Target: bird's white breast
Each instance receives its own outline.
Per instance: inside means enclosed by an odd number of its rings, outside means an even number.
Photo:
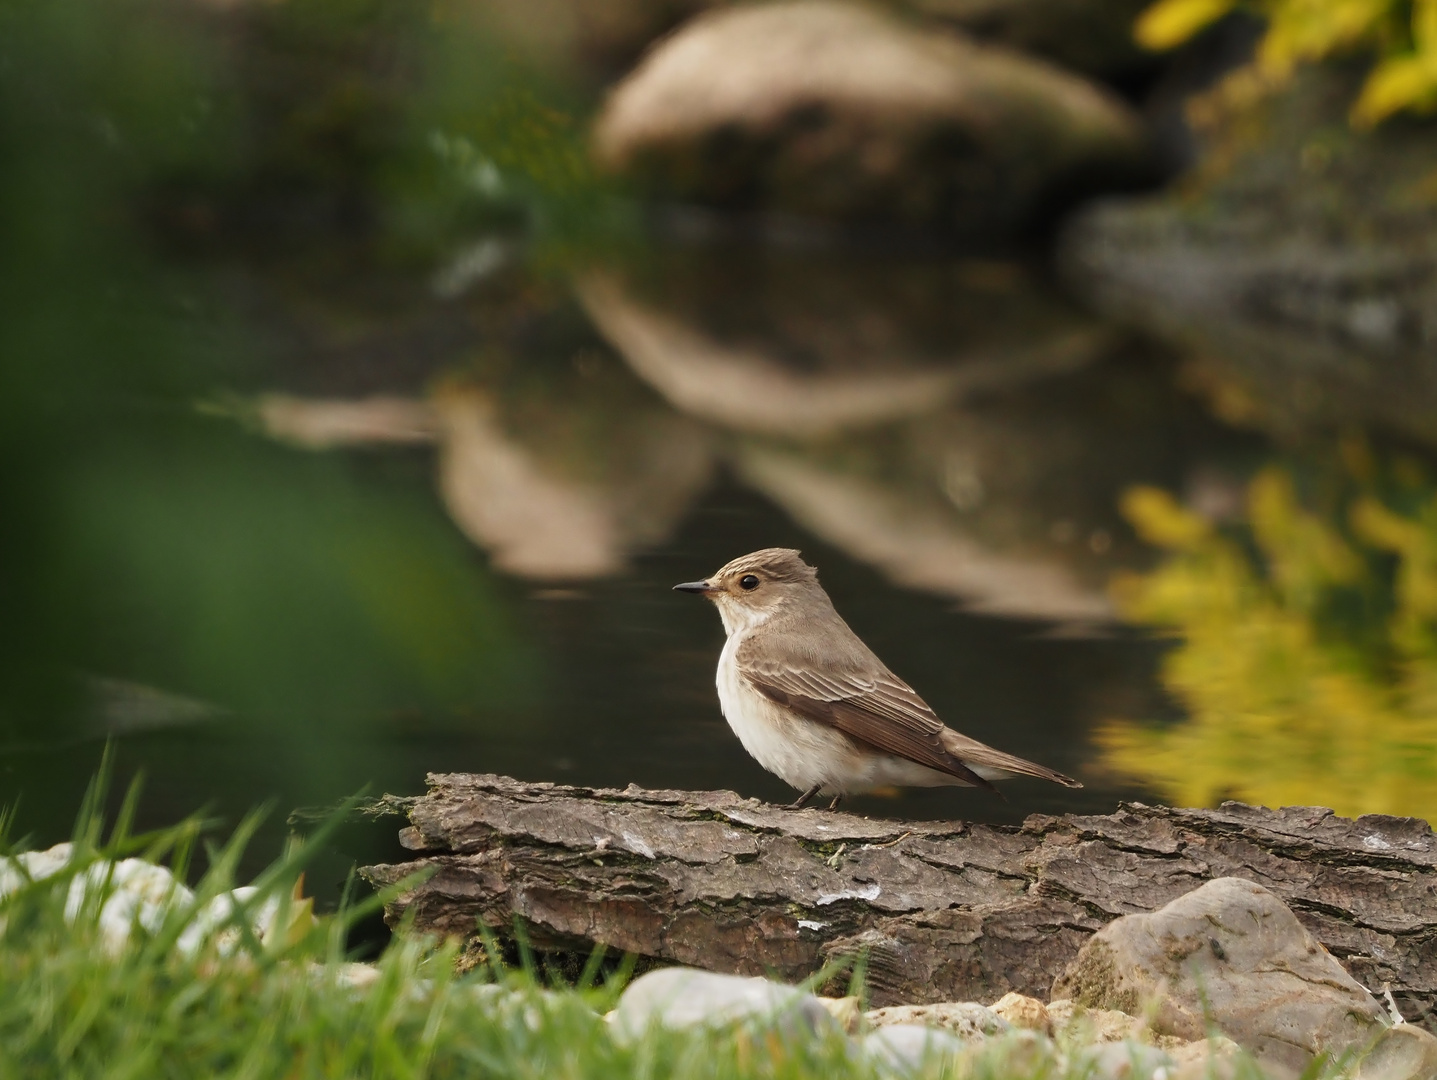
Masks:
[[[724,618],[729,634],[718,664],[716,683],[723,715],[747,752],[763,767],[797,789],[806,790],[817,783],[825,792],[839,794],[864,792],[880,786],[934,786],[958,783],[954,777],[901,758],[870,750],[861,750],[840,732],[783,709],[752,687],[740,671],[735,656],[740,645],[764,622],[762,618],[739,626]]]
[[[730,635],[720,656],[716,681],[722,712],[747,752],[766,769],[794,787],[803,791],[817,783],[834,792],[850,790],[855,771],[861,768],[850,742],[839,733],[813,722],[791,715],[754,689],[739,671],[734,655],[747,634],[741,631]]]

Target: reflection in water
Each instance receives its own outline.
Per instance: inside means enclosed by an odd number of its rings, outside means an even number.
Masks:
[[[876,566],[895,584],[957,598],[974,611],[1004,616],[1078,623],[1106,621],[1112,612],[1103,592],[1086,588],[1057,560],[986,547],[963,528],[949,509],[905,498],[893,489],[825,469],[794,455],[753,448],[742,451],[738,460],[741,476],[790,512],[799,523],[852,556]]]
[[[529,429],[507,430],[494,398],[476,385],[453,383],[442,386],[433,399],[441,430],[440,490],[450,514],[464,533],[489,553],[497,566],[518,576],[543,579],[587,578],[612,574],[623,568],[629,551],[665,540],[710,476],[710,459],[703,433],[674,415],[637,410],[626,414],[587,410],[574,402],[558,403]]]
[[[1116,507],[1131,484],[1179,491],[1210,520],[1232,520],[1280,403],[1313,413],[1302,383],[1226,379],[1210,357],[1189,369],[1235,432],[1174,383],[1172,359],[1075,307],[1024,260],[832,243],[787,251],[716,228],[712,244],[662,249],[639,233],[606,264],[594,248],[624,216],[586,179],[580,129],[548,106],[573,98],[498,61],[504,46],[463,17],[431,25],[425,5],[238,4],[240,23],[166,19],[160,6],[37,4],[0,40],[0,171],[11,228],[0,246],[0,493],[0,598],[0,806],[19,801],[18,831],[61,839],[108,736],[115,738],[121,777],[142,766],[152,778],[149,823],[169,822],[206,804],[232,819],[269,797],[283,810],[374,788],[414,792],[427,769],[511,772],[532,779],[737,790],[788,798],[726,731],[711,686],[719,627],[667,588],[764,545],[802,547],[847,618],[956,728],[1078,773],[1096,720],[1161,714],[1154,641],[1125,629],[1111,611],[1182,632],[1166,682],[1193,717],[1166,728],[1110,723],[1103,734],[1112,781],[1075,792],[1015,788],[1004,805],[975,792],[918,792],[858,806],[867,813],[1019,820],[1029,811],[1102,811],[1154,775],[1180,803],[1230,795],[1431,812],[1436,513],[1429,486],[1355,472],[1337,501],[1267,478],[1253,488],[1254,537],[1224,533],[1150,496],[1133,502],[1139,527],[1169,548],[1164,564],[1110,601],[1109,575],[1153,566]],[[1425,401],[1415,376],[1363,389],[1403,407]],[[1346,381],[1318,402],[1383,418]],[[238,425],[191,404],[226,400],[254,402]],[[1058,639],[1053,622],[1107,634]]]
[[[1113,510],[1116,492],[1133,481],[1175,487],[1230,438],[1172,391],[1160,357],[1115,358],[1101,343],[1113,334],[1042,285],[1042,273],[1012,260],[848,250],[778,253],[759,244],[635,256],[582,279],[594,326],[567,285],[575,245],[613,217],[582,176],[577,129],[546,108],[563,95],[507,87],[498,45],[454,22],[432,27],[422,5],[239,4],[241,24],[167,20],[153,5],[45,4],[7,29],[0,72],[1,173],[11,228],[1,249],[0,480],[5,649],[0,649],[0,806],[20,802],[17,832],[62,839],[108,735],[115,739],[120,779],[142,767],[151,778],[144,825],[173,821],[203,805],[231,820],[267,798],[278,804],[259,857],[274,851],[286,811],[370,789],[417,791],[426,769],[510,772],[533,779],[737,789],[784,798],[726,731],[711,688],[718,627],[667,589],[742,552],[773,544],[804,548],[847,617],[956,727],[1075,772],[1095,717],[1152,714],[1154,648],[1130,635],[1053,641],[1042,624],[954,611],[954,596],[994,610],[1067,616],[1091,610],[1110,566],[1139,565]],[[1092,786],[1079,793],[1015,789],[1008,805],[963,792],[918,793],[859,809],[884,814],[1021,819],[1027,811],[1101,810],[1132,789]],[[999,566],[1054,567],[1069,600],[1035,602],[1021,580],[984,591],[973,552]],[[351,858],[383,862],[391,853],[351,850],[313,884],[338,892]],[[255,402],[241,425],[192,403]],[[584,587],[534,588],[532,578],[582,578]],[[614,327],[662,338],[647,354]],[[362,843],[390,842],[387,824]]]
[[[522,577],[607,577],[623,565],[618,523],[608,511],[598,490],[544,474],[532,455],[504,433],[491,400],[475,388],[454,388],[443,391],[435,403],[443,439],[439,471],[441,493],[452,519],[467,536],[489,552],[496,566]]]
[[[1172,629],[1181,639],[1163,666],[1163,682],[1188,711],[1188,719],[1163,727],[1120,721],[1107,724],[1096,734],[1104,762],[1121,774],[1146,777],[1177,805],[1209,805],[1226,796],[1269,805],[1324,805],[1344,814],[1379,812],[1437,817],[1437,495],[1409,461],[1379,472],[1361,446],[1348,443],[1346,476],[1300,486],[1291,470],[1272,465],[1252,479],[1247,498],[1249,528],[1237,536],[1224,533],[1156,489],[1134,489],[1125,508],[1144,538],[1169,552],[1157,570],[1120,581],[1121,607],[1132,620]]]
[[[506,573],[537,580],[587,579],[620,573],[632,552],[664,541],[711,476],[712,457],[704,431],[680,417],[637,401],[620,410],[605,395],[540,394],[543,401],[509,402],[515,423],[505,424],[503,392],[471,377],[452,377],[439,383],[427,401],[381,396],[351,401],[266,394],[254,407],[261,429],[271,436],[311,450],[382,444],[435,443],[438,447],[438,490],[453,522]]]
[[[1194,413],[1150,355],[1121,359],[1112,329],[1095,325],[1014,263],[929,257],[862,260],[844,256],[669,250],[625,271],[588,269],[575,286],[585,311],[620,354],[582,342],[556,363],[487,350],[431,385],[427,398],[307,399],[270,394],[257,407],[269,434],[310,448],[427,441],[438,443],[438,488],[454,523],[505,572],[537,580],[592,579],[621,573],[633,554],[663,545],[710,479],[715,461],[785,510],[803,527],[901,585],[955,600],[980,613],[1061,624],[1070,633],[1113,622],[1107,576],[1146,558],[1115,510],[1119,493],[1132,482],[1186,483],[1205,468],[1173,435],[1191,433]],[[1211,425],[1198,426],[1207,442],[1221,444]]]
[[[433,410],[427,403],[395,396],[380,395],[361,400],[310,400],[283,394],[265,394],[255,405],[255,416],[260,428],[272,437],[309,449],[326,449],[349,445],[378,443],[401,444],[432,442],[436,434],[436,419]]]
[[[1018,264],[930,259],[852,261],[828,255],[818,259],[776,255],[765,260],[667,255],[659,260],[662,276],[639,285],[611,272],[593,272],[579,279],[577,291],[594,324],[640,376],[680,410],[728,428],[804,439],[846,428],[873,425],[929,411],[968,394],[1015,385],[1089,363],[1114,336],[1032,281]]]
[[[743,252],[721,249],[659,251],[626,270],[590,270],[576,285],[586,312],[635,373],[682,411],[732,431],[720,451],[741,480],[782,506],[803,526],[901,585],[949,597],[983,613],[1089,627],[1112,620],[1105,582],[1112,568],[1142,558],[1116,514],[1116,494],[1141,476],[1173,475],[1174,459],[1172,402],[1148,371],[1110,368],[1116,333],[1077,311],[1017,262],[949,257],[856,257],[850,253]],[[1117,381],[1127,385],[1128,402],[1116,405],[1107,389]]]

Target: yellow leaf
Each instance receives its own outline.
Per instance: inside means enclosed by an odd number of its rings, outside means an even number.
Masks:
[[[1234,0],[1159,0],[1141,15],[1135,27],[1135,38],[1144,47],[1155,50],[1165,50],[1182,43],[1198,31],[1224,15],[1234,7]]]
[[[1372,126],[1401,109],[1419,104],[1437,92],[1437,64],[1418,56],[1410,55],[1391,58],[1378,65],[1368,78],[1352,111],[1353,122],[1359,126]]]
[[[1422,541],[1422,529],[1410,519],[1394,513],[1371,496],[1365,496],[1353,504],[1350,513],[1350,520],[1354,531],[1366,542],[1379,549],[1397,553],[1412,554],[1420,548]]]
[[[1419,54],[1427,56],[1429,65],[1437,58],[1437,0],[1414,0],[1412,21],[1413,39]]]
[[[1181,506],[1170,494],[1158,488],[1140,485],[1129,488],[1121,498],[1121,511],[1145,541],[1156,546],[1172,549],[1191,549],[1211,534],[1211,527],[1207,520]]]

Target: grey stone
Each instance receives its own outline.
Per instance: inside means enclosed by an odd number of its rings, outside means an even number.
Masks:
[[[652,193],[730,207],[778,210],[818,218],[894,220],[991,232],[1016,227],[1061,191],[1126,185],[1147,167],[1142,129],[1129,107],[1094,84],[1035,59],[935,28],[914,26],[882,11],[835,0],[794,0],[782,3],[736,6],[703,13],[657,45],[613,91],[593,131],[597,162]]]
[[[1437,1075],[1437,1036],[1412,1024],[1400,1024],[1382,1033],[1372,1048],[1360,1061],[1355,1073],[1357,1080],[1430,1080]]]
[[[916,1074],[939,1058],[953,1056],[965,1049],[965,1041],[946,1031],[918,1024],[906,1023],[885,1026],[865,1036],[860,1045],[862,1054],[874,1062],[882,1070],[904,1076]]]
[[[1152,913],[1125,916],[1107,925],[1086,943],[1064,973],[1055,981],[1052,997],[1071,997],[1075,1003],[1139,1014],[1150,1008],[1153,1031],[1192,1040],[1205,1036],[1209,1022],[1261,1060],[1300,1070],[1316,1053],[1360,1049],[1380,1032],[1384,1013],[1374,998],[1314,939],[1276,896],[1258,884],[1238,878],[1220,878],[1192,891]]]
[[[842,1032],[840,1024],[813,994],[762,978],[748,978],[677,967],[648,972],[626,987],[609,1019],[616,1038],[626,1041],[638,1038],[653,1025],[674,1029],[731,1025],[745,1023],[772,1025],[792,1036]]]

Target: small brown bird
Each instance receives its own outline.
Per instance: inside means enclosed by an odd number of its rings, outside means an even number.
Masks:
[[[946,727],[912,688],[891,672],[838,615],[812,567],[794,549],[768,548],[735,559],[706,580],[678,584],[674,590],[704,595],[716,603],[728,637],[718,663],[717,686],[723,714],[746,750],[766,769],[803,793],[791,806],[797,809],[822,792],[833,796],[830,809],[845,795],[887,786],[974,786],[996,791],[992,780],[1031,775],[1077,789],[1082,783],[1050,769],[995,749]]]

